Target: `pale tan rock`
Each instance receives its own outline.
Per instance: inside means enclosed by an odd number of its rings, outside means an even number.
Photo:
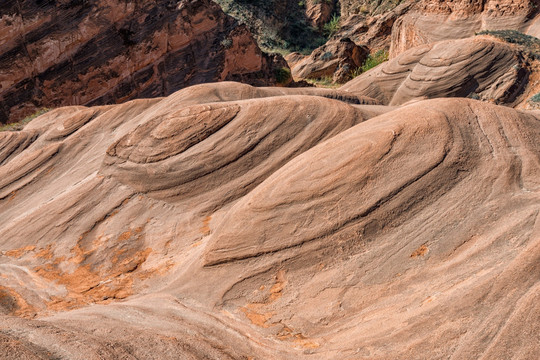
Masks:
[[[93,108],[65,107],[44,114],[16,133],[0,132],[0,184],[0,358],[133,359],[433,359],[533,359],[539,351],[540,249],[540,113],[521,111],[468,99],[434,99],[397,107],[375,106],[375,101],[339,90],[267,88],[224,82],[188,87],[168,97]]]
[[[479,37],[467,39],[442,41],[434,44],[419,46],[411,49],[367,72],[362,74],[341,87],[342,90],[375,98],[384,104],[400,105],[412,100],[442,97],[471,97],[504,104],[512,104],[518,101],[526,86],[530,72],[519,51],[511,45],[490,37]]]
[[[413,47],[445,40],[466,38],[473,36],[478,32],[485,30],[503,30],[508,29],[520,31],[534,36],[538,36],[537,21],[532,19],[539,10],[537,1],[525,0],[487,0],[471,1],[467,0],[445,1],[421,0],[410,10],[398,19],[393,27],[390,51],[390,57],[394,57],[403,52]]]

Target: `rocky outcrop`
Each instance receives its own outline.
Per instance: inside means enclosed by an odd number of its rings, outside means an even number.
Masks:
[[[261,85],[276,83],[274,71],[287,66],[281,57],[270,57],[262,53],[247,29],[222,12],[218,5],[209,0],[155,1],[90,0],[86,1],[4,1],[0,6],[0,122],[15,121],[41,107],[56,107],[66,105],[105,104],[116,103],[135,98],[165,96],[185,86],[212,81],[235,80]]]
[[[419,46],[411,49],[348,82],[340,89],[375,98],[385,104],[400,105],[412,100],[443,97],[470,97],[505,104],[514,104],[525,89],[530,71],[520,51],[511,45],[492,38],[480,36],[468,39],[443,41],[433,44]]]
[[[535,36],[539,36],[538,25],[538,17],[532,19],[537,15],[539,10],[537,1],[529,0],[512,1],[508,0],[492,0],[470,1],[466,0],[444,1],[423,0],[415,4],[415,8],[409,11],[397,21],[392,32],[392,36],[390,56],[393,57],[415,46],[451,39],[459,39],[473,36],[477,32],[484,30],[501,30],[506,29],[517,30]]]
[[[539,38],[540,38],[540,11],[536,16],[536,17],[531,20],[527,29],[526,30],[526,34]]]
[[[408,2],[408,0],[379,0],[375,1],[369,0],[340,0],[340,10],[342,18],[347,18],[351,16],[357,15],[370,16],[375,16],[386,13],[391,12],[395,8],[405,2]]]
[[[334,0],[305,0],[305,13],[311,25],[319,29],[322,29],[324,25],[330,21],[334,7]]]
[[[373,52],[382,49],[389,49],[391,42],[392,29],[395,22],[411,8],[412,2],[404,2],[404,3],[386,12],[377,15],[355,14],[343,19],[340,30],[337,35],[352,38],[357,44],[364,44],[370,48]]]
[[[275,49],[283,49],[291,51],[297,51],[308,52],[323,44],[326,40],[322,33],[321,28],[328,14],[328,6],[334,3],[334,1],[323,0],[319,1],[311,0],[215,0],[225,12],[247,25],[256,38],[261,48],[271,51]]]
[[[0,359],[66,358],[71,359],[371,359],[533,359],[539,351],[540,273],[540,115],[468,99],[441,99],[421,101],[399,108],[374,105],[375,101],[339,90],[315,89],[258,88],[236,83],[225,82],[192,86],[167,97],[90,108],[79,106],[56,109],[30,122],[22,132],[0,132]]]
[[[291,64],[293,78],[304,79],[315,79],[325,77],[332,77],[334,82],[345,82],[351,79],[351,74],[354,70],[362,65],[369,54],[367,47],[358,45],[348,38],[343,38],[339,39],[335,38],[312,52],[312,54],[299,60],[297,54],[292,54],[286,58],[291,60]]]
[[[374,52],[383,49],[388,50],[390,46],[392,29],[394,22],[401,16],[410,10],[414,2],[409,0],[405,1],[395,1],[391,0],[375,1],[353,0],[348,1],[342,0],[340,2],[341,18],[340,27],[336,34],[336,37],[346,37],[352,39],[355,43],[367,46]]]

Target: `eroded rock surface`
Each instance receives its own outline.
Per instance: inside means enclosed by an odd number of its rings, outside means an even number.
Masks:
[[[288,56],[287,59],[290,63],[293,77],[300,79],[315,79],[325,77],[333,78],[333,82],[343,83],[351,79],[351,73],[363,64],[369,54],[369,49],[365,46],[360,46],[355,43],[349,38],[336,38],[313,51],[310,55],[298,60],[298,56],[294,53]]]
[[[391,46],[393,27],[395,23],[413,7],[414,1],[403,1],[397,2],[392,0],[379,2],[366,1],[357,1],[353,0],[348,3],[348,7],[343,7],[344,0],[342,1],[341,14],[341,26],[336,36],[348,37],[357,43],[368,46],[372,52],[382,49],[388,50]],[[379,7],[373,8],[371,7],[379,3]]]
[[[530,71],[520,52],[511,45],[490,37],[479,37],[469,39],[444,41],[433,44],[415,47],[348,82],[341,89],[357,94],[361,94],[375,98],[384,104],[400,105],[412,100],[443,97],[470,97],[498,103],[513,104],[523,92],[527,84]]]
[[[469,99],[440,99],[420,101],[401,107],[379,106],[375,100],[341,90],[267,88],[225,82],[189,87],[165,98],[131,101],[121,105],[61,108],[40,116],[19,132],[0,132],[0,358],[136,359],[239,359],[243,358],[272,359],[409,359],[446,358],[533,359],[539,351],[540,309],[540,115]]]
[[[232,80],[261,85],[275,84],[275,69],[288,66],[281,57],[270,57],[262,53],[247,28],[223,13],[219,6],[210,0],[154,1],[90,0],[83,1],[3,1],[0,7],[0,123],[18,120],[42,107],[56,107],[64,105],[96,105],[122,102],[134,98],[164,96],[189,85],[213,81]]]
[[[390,57],[394,57],[415,46],[432,43],[443,40],[458,39],[474,36],[478,32],[484,30],[516,30],[539,37],[538,24],[539,5],[537,0],[489,0],[471,1],[467,0],[445,1],[421,0],[415,4],[414,8],[409,11],[397,20],[393,29],[392,34]]]
[[[324,0],[305,0],[305,13],[311,25],[319,29],[322,29],[324,25],[330,21],[332,17],[332,13],[334,9],[335,1],[331,0],[330,1]]]

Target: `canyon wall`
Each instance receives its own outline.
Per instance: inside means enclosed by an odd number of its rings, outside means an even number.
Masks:
[[[130,99],[166,96],[179,89],[194,84],[225,80],[236,80],[258,85],[276,84],[275,70],[287,66],[280,56],[271,57],[262,53],[247,28],[223,12],[219,6],[210,0],[154,1],[95,0],[79,1],[24,1],[0,3],[0,115],[0,123],[15,121],[43,107],[56,107],[66,105],[93,105],[119,103]]]

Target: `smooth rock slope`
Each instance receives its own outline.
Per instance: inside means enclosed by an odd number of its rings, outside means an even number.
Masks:
[[[362,94],[375,98],[384,104],[400,105],[413,100],[444,97],[470,97],[498,103],[511,105],[517,102],[527,86],[530,72],[529,64],[519,50],[510,44],[488,36],[478,36],[473,38],[443,41],[434,44],[417,46],[384,63],[346,83],[341,89],[357,94]]]
[[[7,359],[178,359],[390,359],[533,359],[540,349],[540,117],[537,112],[525,112],[468,99],[434,99],[399,107],[380,106],[375,100],[340,90],[261,88],[227,82],[190,87],[165,98],[138,100],[115,106],[59,108],[34,120],[21,132],[0,132],[0,357]]]

